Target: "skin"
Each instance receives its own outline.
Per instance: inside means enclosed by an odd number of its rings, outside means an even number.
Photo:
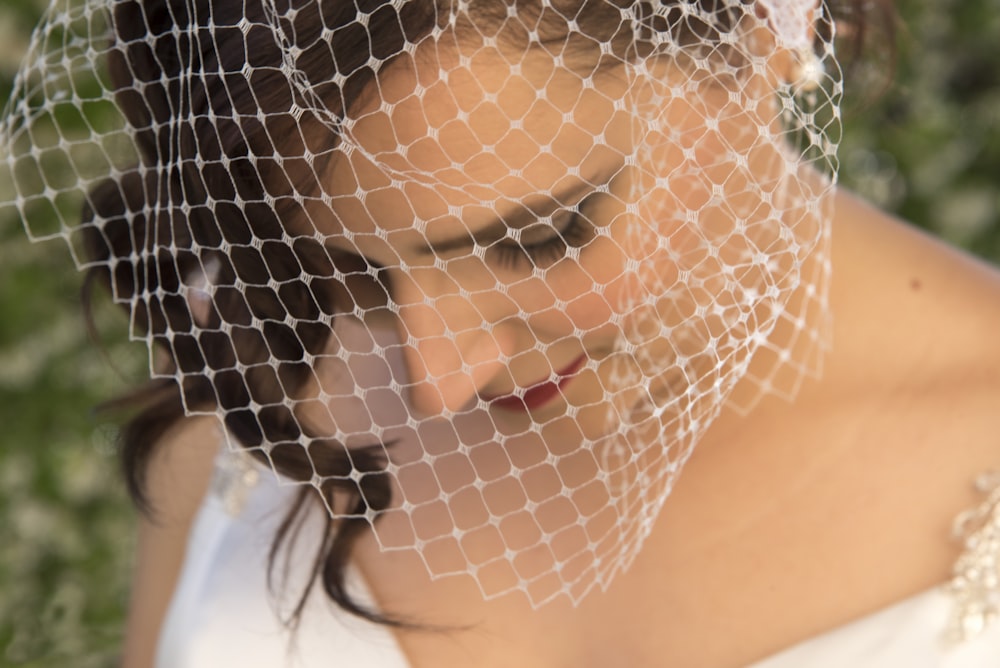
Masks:
[[[330,176],[333,215],[316,215],[329,247],[362,256],[385,269],[399,311],[400,337],[418,340],[403,351],[410,381],[409,400],[417,411],[431,416],[465,407],[474,397],[503,395],[545,379],[539,369],[563,370],[583,353],[598,361],[610,354],[620,330],[608,322],[633,309],[627,295],[643,289],[656,293],[678,280],[678,265],[653,245],[668,236],[675,254],[693,254],[700,236],[666,215],[637,249],[627,248],[635,220],[625,205],[635,205],[656,221],[656,212],[700,210],[709,196],[703,181],[726,182],[732,164],[718,161],[726,142],[750,159],[749,171],[763,182],[781,179],[783,167],[775,150],[747,148],[753,137],[745,128],[772,121],[777,115],[765,77],[756,75],[746,87],[767,103],[754,114],[732,109],[724,88],[703,86],[673,100],[673,90],[657,81],[678,82],[687,78],[665,64],[636,84],[618,68],[599,74],[594,90],[583,88],[577,74],[556,68],[545,54],[530,53],[524,62],[525,79],[509,77],[501,54],[478,51],[467,69],[459,69],[438,53],[443,68],[454,71],[447,81],[435,82],[419,100],[412,96],[413,87],[439,70],[436,62],[403,60],[381,79],[380,97],[396,107],[391,114],[369,108],[358,111],[350,131],[352,151],[335,165]],[[549,211],[543,193],[574,192],[589,184],[608,187],[609,193],[584,210],[601,230],[576,260],[540,262],[544,271],[532,274],[527,262],[507,263],[497,247],[511,247],[511,239],[478,246],[483,257],[473,256],[473,244],[460,244],[462,228],[479,237],[499,214],[522,212],[525,205]],[[551,222],[524,226],[524,243],[539,243],[567,226],[557,210]],[[628,106],[659,105],[652,130],[615,106],[623,98]],[[676,314],[664,322],[676,327],[694,308],[672,289],[662,298]],[[732,224],[716,211],[700,216],[698,224],[724,234]],[[582,388],[598,379],[590,378],[569,391],[571,404],[580,407],[596,399]],[[705,114],[724,117],[721,130],[710,135],[704,132]],[[626,166],[626,156],[636,153],[638,136],[648,149],[637,166]],[[724,194],[734,206],[759,206],[744,194]],[[627,260],[641,261],[644,273],[638,279],[625,270]],[[677,355],[665,341],[653,355],[661,359]],[[671,173],[669,188],[654,182],[652,174]],[[581,195],[568,195],[551,205],[573,206]],[[534,78],[544,82],[545,99],[539,99]],[[427,246],[446,246],[444,252],[427,253]],[[353,195],[359,187],[367,193],[363,203]],[[606,367],[595,373],[608,387]],[[692,150],[694,158],[682,159],[680,149]],[[465,110],[469,119],[453,121]],[[517,128],[507,118],[521,119]]]
[[[464,577],[431,581],[414,554],[380,552],[370,538],[359,545],[357,564],[382,608],[456,631],[396,633],[412,666],[740,666],[946,581],[960,549],[947,536],[952,517],[977,501],[970,484],[976,475],[997,465],[1000,387],[1000,354],[994,340],[1000,324],[1000,274],[838,191],[832,228],[834,342],[821,378],[808,380],[791,402],[769,395],[747,416],[724,411],[698,445],[636,562],[605,592],[594,592],[575,609],[562,599],[533,612],[519,595],[484,602],[475,585]],[[504,180],[498,162],[479,157],[481,146],[497,138],[442,137],[436,147],[421,142],[426,133],[406,106],[407,92],[423,74],[417,65],[384,82],[383,96],[401,103],[396,117],[360,114],[353,137],[361,149],[355,158],[339,163],[329,181],[336,214],[351,225],[349,233],[327,218],[328,243],[390,268],[405,260],[413,269],[390,276],[402,328],[422,341],[404,352],[416,408],[431,414],[463,406],[478,394],[501,394],[537,381],[538,367],[559,369],[584,351],[598,357],[611,334],[600,326],[616,308],[614,271],[609,270],[604,300],[590,300],[586,287],[601,268],[591,257],[616,257],[612,246],[551,270],[549,280],[505,275],[512,287],[506,296],[487,289],[497,269],[479,260],[445,258],[444,272],[419,247],[454,236],[444,212],[464,207],[473,232],[489,224],[489,211],[473,211],[476,201],[499,199],[512,203],[566,186],[566,163],[597,173],[629,150],[630,131],[597,98],[579,106],[577,123],[612,127],[608,149],[592,151],[567,136],[555,162],[539,159],[523,164],[522,178]],[[152,468],[151,490],[162,522],[143,524],[125,665],[146,665],[180,562],[182,544],[211,467],[212,433],[202,424],[179,424]],[[561,121],[539,107],[526,116],[525,133],[507,136],[509,157],[540,155],[527,149],[543,135],[559,136]],[[452,81],[453,101],[423,105],[432,125],[475,97],[470,82]],[[401,172],[409,166],[436,173],[436,182],[405,181],[405,201],[385,183],[385,167]],[[603,379],[600,366],[567,386],[567,401],[585,404]],[[379,151],[386,128],[415,141],[407,158]],[[669,109],[680,125],[698,123],[695,107]],[[503,104],[531,109],[528,90],[505,95]],[[360,185],[371,193],[363,209],[347,195]],[[565,336],[574,327],[595,327],[583,342]],[[441,171],[456,156],[469,163],[463,172]],[[612,214],[606,245],[616,238],[619,214]],[[487,334],[478,326],[484,314],[499,325]],[[560,298],[576,306],[566,314],[553,307]],[[697,191],[680,189],[669,196],[697,198]],[[531,345],[536,340],[551,344],[543,354]],[[527,321],[513,317],[521,310],[535,315]],[[414,214],[428,225],[415,230]],[[308,417],[322,424],[322,411]]]
[[[137,531],[137,546],[121,666],[126,667],[152,666],[158,635],[182,566],[190,528],[208,488],[213,469],[213,462],[219,447],[219,431],[214,419],[188,419],[178,423],[165,434],[148,469],[148,486],[149,500],[154,511],[152,515],[140,514]]]
[[[992,333],[999,324],[1000,277],[989,270],[841,193],[834,235],[834,256],[855,259],[837,273],[833,289],[837,341],[821,381],[808,383],[793,403],[769,397],[746,418],[726,412],[695,450],[638,560],[606,593],[595,593],[575,609],[559,601],[532,613],[518,596],[485,603],[465,580],[429,581],[406,555],[382,555],[369,543],[358,560],[379,601],[389,609],[457,625],[475,622],[472,630],[447,634],[399,633],[401,643],[414,665],[542,666],[663,665],[721,667],[742,665],[946,581],[960,549],[947,538],[952,517],[977,501],[970,484],[976,475],[996,466],[1000,363]]]
[[[996,467],[1000,362],[993,333],[1000,327],[1000,277],[997,272],[841,192],[833,227],[834,257],[853,259],[837,263],[831,292],[835,343],[821,380],[807,382],[793,403],[771,396],[746,417],[724,412],[694,452],[636,563],[606,593],[595,593],[576,609],[559,601],[533,612],[516,596],[488,603],[463,579],[427,580],[421,565],[403,555],[383,556],[370,541],[360,546],[358,564],[381,606],[436,623],[475,627],[448,633],[401,632],[397,635],[412,665],[542,666],[667,665],[719,668],[740,666],[947,581],[960,548],[948,536],[954,515],[978,502],[970,483],[978,474]],[[213,424],[182,422],[168,439],[151,469],[150,487],[160,521],[142,520],[123,666],[149,666],[155,641],[175,581],[191,520],[206,486],[217,441]]]

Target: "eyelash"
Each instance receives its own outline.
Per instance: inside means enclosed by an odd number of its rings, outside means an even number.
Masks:
[[[527,267],[536,268],[543,268],[551,265],[565,257],[568,248],[581,248],[589,238],[587,231],[589,220],[578,210],[575,210],[566,226],[550,237],[539,242],[528,244],[515,242],[509,243],[497,242],[487,249],[488,253],[493,252],[496,264],[503,269],[515,270]]]

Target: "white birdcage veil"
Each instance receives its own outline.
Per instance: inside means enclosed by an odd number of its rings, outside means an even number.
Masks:
[[[116,2],[56,0],[32,42],[0,129],[9,198],[34,239],[65,238],[79,266],[104,273],[116,299],[132,313],[134,336],[170,352],[170,369],[151,361],[151,373],[178,381],[187,412],[219,415],[236,447],[253,450],[288,479],[317,486],[332,516],[368,522],[383,550],[418,550],[431,575],[469,574],[487,597],[522,590],[535,606],[564,594],[575,602],[632,563],[690,451],[726,404],[746,411],[764,394],[793,395],[804,377],[818,370],[826,335],[827,240],[841,93],[826,14],[811,0],[637,2],[598,0],[325,2],[310,0]]]

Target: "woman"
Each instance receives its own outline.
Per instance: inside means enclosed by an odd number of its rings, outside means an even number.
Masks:
[[[971,628],[993,585],[972,575],[997,554],[969,547],[950,599],[940,591],[962,550],[945,532],[958,512],[985,502],[968,483],[996,465],[1000,358],[994,346],[1000,278],[833,188],[830,177],[838,90],[829,11],[810,2],[430,2],[164,2],[117,2],[110,8],[111,46],[68,47],[38,80],[51,110],[60,65],[101,52],[109,73],[100,99],[117,105],[134,157],[124,162],[102,138],[103,161],[80,161],[74,138],[18,152],[17,142],[48,116],[24,102],[7,125],[15,175],[53,158],[66,160],[88,194],[80,234],[94,276],[108,285],[157,352],[155,385],[136,400],[140,411],[124,433],[126,463],[136,496],[153,513],[143,526],[125,664],[216,665],[221,662],[374,665],[744,665],[772,656],[759,665],[984,665],[1000,656],[1000,633],[993,627],[953,649],[939,644],[929,628]],[[203,504],[219,441],[229,441],[301,487],[281,487],[251,464],[230,453],[216,465],[214,490]],[[65,27],[95,29],[101,14],[83,10],[40,34],[63,40]],[[31,205],[54,198],[49,183],[19,201],[31,226]],[[839,29],[863,32],[860,8],[846,7]],[[800,644],[861,617],[860,626]],[[987,521],[968,527],[981,538],[997,528]],[[86,88],[69,99],[87,115]]]

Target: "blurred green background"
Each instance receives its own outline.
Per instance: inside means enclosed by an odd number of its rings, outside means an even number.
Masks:
[[[146,362],[144,348],[126,342],[124,321],[105,304],[99,306],[101,349],[88,340],[79,298],[80,281],[65,247],[58,243],[29,244],[17,220],[0,219],[0,666],[81,667],[114,665],[122,631],[133,542],[131,510],[118,475],[113,426],[94,414],[93,406],[123,391],[141,378]],[[993,262],[1000,262],[1000,64],[1000,0],[905,0],[897,4],[901,16],[894,81],[881,84],[885,62],[875,62],[849,83],[845,137],[841,152],[841,183],[909,220]],[[0,99],[5,100],[30,31],[42,12],[44,0],[0,0]]]
[[[0,666],[113,667],[121,641],[133,541],[133,517],[116,464],[114,426],[97,419],[92,408],[138,381],[145,366],[144,346],[126,345],[125,322],[106,302],[98,305],[106,355],[88,340],[80,302],[81,277],[74,268],[66,245],[58,243],[29,244],[18,219],[0,218]],[[0,98],[5,102],[32,29],[48,0],[0,0]]]

